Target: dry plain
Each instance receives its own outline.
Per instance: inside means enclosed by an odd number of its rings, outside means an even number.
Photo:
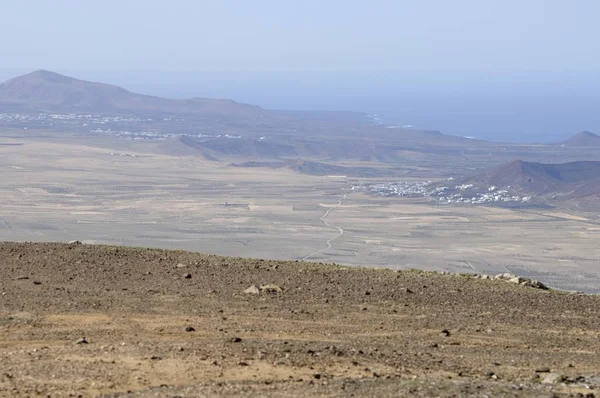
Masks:
[[[227,162],[211,162],[195,156],[171,156],[155,153],[147,145],[131,143],[126,151],[115,149],[115,142],[90,143],[74,139],[4,138],[3,144],[23,144],[0,146],[2,178],[0,184],[0,241],[65,241],[78,240],[90,243],[179,249],[240,257],[301,260],[401,269],[413,268],[490,274],[509,272],[534,278],[561,289],[600,292],[600,245],[600,219],[598,215],[555,209],[509,209],[496,207],[431,205],[422,199],[375,197],[352,191],[352,185],[370,180],[340,176],[310,176],[287,170],[229,167]]]
[[[598,147],[586,145],[594,134],[580,133],[574,145],[493,143],[419,130],[390,128],[360,114],[268,111],[230,101],[206,100],[174,101],[136,95],[118,88],[76,80],[47,71],[38,71],[3,84],[4,113],[0,114],[0,241],[0,306],[0,396],[141,396],[173,397],[254,396],[260,397],[525,396],[594,398],[600,388],[600,296],[556,290],[514,276],[501,280],[454,273],[512,273],[541,280],[552,287],[598,293],[598,215],[575,208],[532,207],[516,209],[479,206],[439,206],[422,199],[371,197],[352,189],[355,184],[467,177],[516,159],[559,163],[571,160],[597,160]],[[74,241],[70,243],[21,243],[17,241]],[[450,271],[454,274],[428,272],[421,269]]]

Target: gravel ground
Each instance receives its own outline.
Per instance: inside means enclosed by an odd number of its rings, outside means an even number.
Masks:
[[[0,396],[154,396],[158,397],[271,396],[381,397],[392,396],[490,396],[600,396],[600,296],[542,290],[501,281],[425,272],[341,267],[333,265],[220,257],[186,252],[73,244],[0,243]]]

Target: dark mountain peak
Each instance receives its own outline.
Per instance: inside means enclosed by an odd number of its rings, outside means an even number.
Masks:
[[[258,107],[243,104],[230,100],[199,98],[187,100],[175,100],[132,93],[121,87],[77,79],[46,70],[38,70],[22,76],[17,77],[0,84],[0,102],[22,107],[28,110],[34,110],[64,112],[91,111],[101,113],[140,113],[156,112],[169,113],[212,114],[250,117],[255,116],[263,111]]]
[[[569,139],[560,144],[564,146],[590,147],[600,147],[600,136],[589,131],[582,131]]]
[[[32,86],[53,85],[51,86],[62,85],[82,84],[86,83],[91,84],[93,83],[86,82],[50,71],[46,70],[36,70],[36,71],[20,76],[14,78],[0,84],[0,87],[7,89],[7,88],[11,89],[13,93],[18,89],[22,89],[26,87]]]
[[[491,171],[497,175],[501,175],[505,173],[517,171],[523,176],[529,178],[546,179],[551,180],[564,181],[568,183],[572,183],[600,177],[600,161],[579,161],[564,163],[553,164],[547,163],[527,162],[520,160],[515,161],[500,165]]]
[[[481,186],[493,186],[505,188],[510,187],[513,191],[541,196],[549,193],[576,196],[586,196],[600,193],[600,161],[581,161],[553,164],[530,162],[516,160],[498,166],[482,173],[466,179],[461,182]]]
[[[578,136],[593,137],[597,137],[599,136],[589,131],[585,130],[575,135]]]
[[[495,169],[494,170],[512,171],[515,172],[515,171],[522,172],[530,165],[530,163],[518,159],[513,161],[503,164],[499,166]]]
[[[60,83],[62,84],[75,82],[79,81],[79,80],[66,76],[51,71],[45,70],[39,70],[32,72],[23,76],[15,78],[25,80],[33,79],[40,80],[45,82],[54,83]]]

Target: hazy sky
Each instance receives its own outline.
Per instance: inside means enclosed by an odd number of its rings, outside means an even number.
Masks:
[[[492,113],[498,98],[514,103],[510,97],[517,96],[519,101],[546,97],[555,102],[569,96],[582,100],[598,97],[600,62],[600,0],[168,0],[110,0],[94,1],[72,0],[4,0],[2,4],[2,22],[0,26],[0,80],[30,70],[44,68],[88,79],[110,82],[138,91],[167,96],[211,96],[230,97],[272,107],[318,108],[394,111],[409,98],[417,97],[426,108],[429,99],[445,110],[444,97],[460,98],[478,104],[493,99],[487,111]],[[452,131],[461,130],[460,125],[452,125],[440,115],[432,115],[427,121],[431,127]],[[515,113],[514,109],[496,115],[496,123],[503,114]],[[543,116],[544,108],[536,104],[536,112]],[[526,124],[533,121],[520,114],[520,119]],[[456,121],[465,109],[452,116]]]
[[[600,67],[600,2],[596,0],[250,0],[114,0],[92,1],[70,0],[5,0],[2,5],[2,22],[0,28],[2,63],[4,68],[94,69],[122,69],[170,71],[214,69],[293,70],[500,70],[593,71]]]

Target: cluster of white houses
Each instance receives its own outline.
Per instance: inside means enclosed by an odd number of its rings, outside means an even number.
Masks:
[[[395,182],[367,185],[352,186],[352,190],[365,192],[382,196],[421,197],[426,197],[436,202],[450,204],[454,203],[463,204],[515,203],[528,203],[532,201],[532,196],[521,196],[511,193],[505,189],[499,189],[494,186],[484,188],[480,188],[470,184],[447,186],[429,181],[425,182]]]
[[[187,136],[197,138],[215,138],[238,139],[243,137],[241,135],[223,134],[210,134],[194,132],[136,131],[131,131],[127,129],[136,123],[144,123],[156,121],[169,122],[180,122],[184,119],[175,119],[168,117],[156,120],[131,116],[106,116],[94,114],[81,114],[71,113],[67,114],[55,113],[0,113],[0,123],[17,125],[21,128],[27,129],[33,127],[46,127],[69,126],[75,129],[95,134],[101,134],[115,136],[125,140],[163,140],[177,136]],[[261,137],[262,141],[268,137]]]
[[[196,138],[215,138],[238,139],[242,138],[242,135],[219,134],[187,133],[158,132],[154,131],[138,131],[136,132],[124,130],[116,131],[109,129],[103,129],[97,128],[89,131],[92,133],[116,136],[121,139],[128,140],[165,140],[169,138],[180,136],[186,136]]]
[[[144,122],[149,122],[154,120],[135,117],[113,116],[104,116],[92,114],[81,114],[71,113],[67,114],[53,113],[38,113],[34,114],[24,113],[0,113],[0,121],[27,122],[46,122],[55,124],[57,123],[86,125],[93,124],[131,123]]]

